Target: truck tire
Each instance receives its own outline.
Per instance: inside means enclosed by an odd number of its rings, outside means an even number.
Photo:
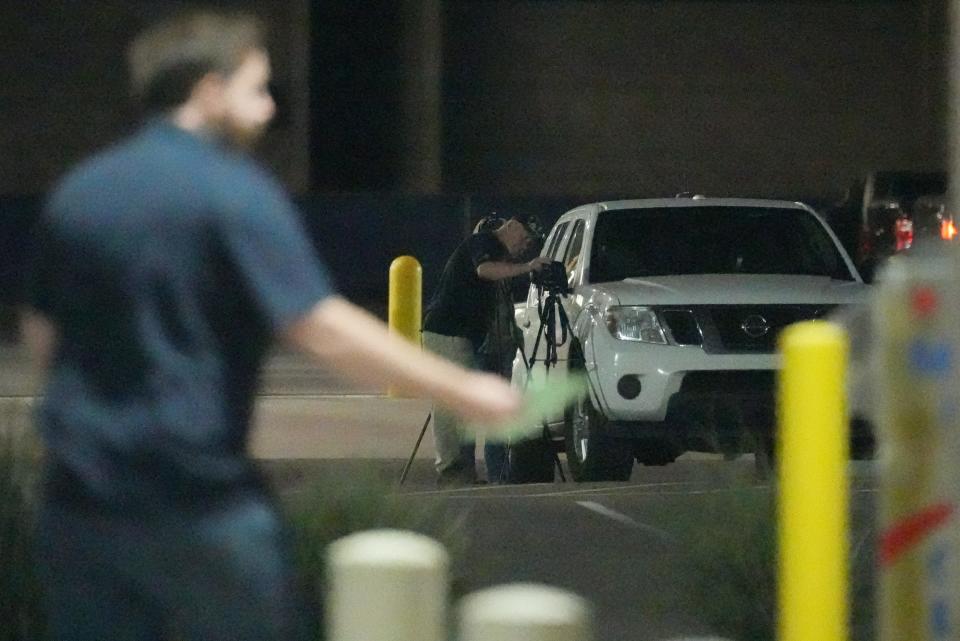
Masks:
[[[578,482],[601,481],[629,481],[634,462],[633,444],[630,440],[613,438],[606,431],[607,419],[595,407],[589,395],[567,409],[564,419],[565,446],[568,465],[572,478]],[[582,348],[575,341],[570,347],[570,372],[583,372]]]

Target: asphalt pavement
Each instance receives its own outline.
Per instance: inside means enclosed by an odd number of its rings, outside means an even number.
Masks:
[[[460,522],[468,544],[455,559],[455,595],[518,581],[543,583],[567,589],[588,599],[593,609],[597,641],[652,641],[721,635],[732,640],[765,639],[756,629],[771,629],[775,600],[775,563],[772,555],[773,485],[757,478],[752,456],[727,462],[716,456],[687,454],[671,465],[660,467],[635,466],[630,482],[580,484],[569,482],[523,485],[483,485],[454,489],[437,488],[428,460],[417,460],[405,485],[397,484],[404,459],[274,460],[263,462],[288,491],[297,492],[301,484],[323,478],[343,485],[374,471],[394,487],[391,491],[414,508],[441,514],[448,523]],[[872,641],[874,465],[870,462],[852,462],[849,467],[851,483],[851,576],[854,617],[851,640]],[[746,630],[738,637],[731,630]]]

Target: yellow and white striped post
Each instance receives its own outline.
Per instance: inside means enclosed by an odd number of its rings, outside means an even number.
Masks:
[[[389,271],[388,322],[390,331],[418,345],[421,344],[422,310],[422,269],[420,263],[412,256],[404,255],[396,258],[392,261]],[[389,394],[394,397],[401,396],[391,388]]]
[[[848,485],[846,474],[849,445],[849,429],[845,406],[845,375],[848,356],[848,338],[843,329],[830,322],[811,321],[794,324],[784,331],[779,342],[784,362],[778,385],[779,541],[779,641],[844,641],[848,636]]]
[[[953,252],[932,252],[891,259],[883,272],[873,308],[876,378],[879,494],[877,500],[878,545],[877,635],[878,641],[956,641],[958,629],[957,582],[958,547],[955,513],[960,485],[960,402],[957,397],[959,373],[957,362],[960,339],[960,297],[956,292],[960,263]]]

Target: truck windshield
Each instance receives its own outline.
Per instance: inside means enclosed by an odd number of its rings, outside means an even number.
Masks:
[[[854,280],[834,242],[817,219],[804,210],[795,209],[727,206],[705,206],[632,209],[601,212],[597,220],[592,246],[589,279],[593,282],[608,282],[633,277],[698,274],[785,274],[824,276],[841,280]]]

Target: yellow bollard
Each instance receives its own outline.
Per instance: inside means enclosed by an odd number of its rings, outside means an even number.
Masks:
[[[389,272],[388,324],[391,330],[413,342],[420,344],[421,338],[420,334],[422,317],[422,269],[418,261],[413,256],[400,256],[392,261]]]
[[[849,429],[845,406],[845,374],[848,355],[848,339],[843,329],[829,322],[811,321],[796,324],[786,329],[779,340],[784,365],[778,382],[779,543],[779,641],[842,641],[848,638],[848,589],[847,568],[848,546],[848,484],[846,474],[849,444]]]
[[[422,303],[422,269],[420,264],[413,256],[400,256],[392,261],[389,272],[388,325],[391,331],[418,345],[421,345]],[[388,393],[394,397],[401,396],[392,388]]]

